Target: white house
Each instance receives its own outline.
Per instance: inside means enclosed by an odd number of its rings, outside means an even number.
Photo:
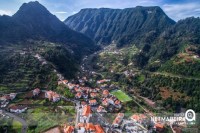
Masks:
[[[10,112],[17,113],[21,113],[26,111],[27,109],[27,107],[25,106],[17,106],[13,105],[15,106],[10,107]]]
[[[16,96],[18,94],[14,93],[10,93],[9,95],[11,100],[13,100]]]
[[[37,88],[33,90],[33,96],[35,96],[39,95],[40,91],[40,90],[41,89]]]

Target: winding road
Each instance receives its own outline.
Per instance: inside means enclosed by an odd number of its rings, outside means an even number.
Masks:
[[[8,112],[4,110],[2,110],[2,114],[6,115],[12,118],[17,121],[19,121],[22,125],[22,131],[20,132],[25,133],[26,133],[28,128],[28,125],[26,121],[18,116],[12,113]]]

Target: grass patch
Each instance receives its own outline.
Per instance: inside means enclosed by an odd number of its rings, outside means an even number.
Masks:
[[[120,90],[115,91],[111,92],[111,94],[115,95],[121,102],[127,102],[132,100],[129,96],[122,91]]]
[[[12,124],[13,125],[13,129],[16,131],[18,132],[16,133],[20,133],[22,129],[22,125],[19,121],[15,121],[15,119]]]
[[[138,81],[142,83],[143,81],[144,83],[145,77],[144,75],[143,75],[139,75],[137,78]]]

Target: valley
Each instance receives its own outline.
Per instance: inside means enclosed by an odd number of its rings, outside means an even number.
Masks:
[[[24,3],[14,15],[10,16],[0,16],[0,31],[5,34],[0,34],[0,132],[5,133],[49,133],[53,132],[60,133],[131,133],[143,132],[146,133],[178,133],[180,132],[187,133],[187,130],[193,129],[198,132],[199,128],[199,117],[196,113],[196,120],[188,121],[185,117],[185,113],[189,108],[196,112],[200,112],[200,93],[199,89],[200,83],[200,18],[191,17],[176,22],[167,16],[163,10],[158,6],[146,7],[138,6],[134,8],[117,9],[101,8],[91,8],[83,9],[79,12],[69,17],[62,22],[42,5],[36,1],[34,2]],[[171,120],[161,119],[164,118],[175,118]]]

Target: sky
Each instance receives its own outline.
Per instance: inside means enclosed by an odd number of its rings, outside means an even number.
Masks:
[[[160,6],[165,12],[169,17],[176,21],[189,17],[193,16],[195,17],[199,17],[200,15],[200,0],[36,0],[38,1],[47,8],[50,12],[58,17],[61,21],[65,20],[68,16],[72,15],[80,11],[81,9],[86,8],[102,8],[100,7],[109,8],[120,8],[120,9],[133,7],[138,6]],[[0,0],[0,15],[1,15],[5,14],[10,16],[14,14],[19,8],[23,3],[27,3],[30,1],[36,1],[34,0]]]

